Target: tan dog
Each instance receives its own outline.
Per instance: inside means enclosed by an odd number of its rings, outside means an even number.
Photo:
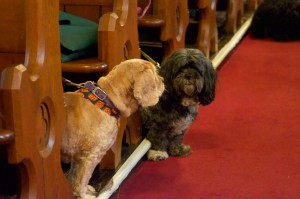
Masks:
[[[66,92],[64,96],[67,115],[67,122],[65,131],[62,138],[61,154],[63,162],[67,163],[72,162],[68,177],[72,185],[74,195],[80,198],[96,198],[89,192],[92,187],[88,186],[89,181],[95,168],[105,154],[115,141],[118,129],[117,125],[119,119],[98,108],[92,103],[75,92]],[[155,66],[150,62],[140,59],[132,59],[123,62],[113,68],[108,75],[100,78],[97,83],[99,87],[103,90],[119,112],[121,117],[127,117],[136,112],[139,106],[145,107],[155,105],[158,101],[164,89],[163,78],[158,75]]]

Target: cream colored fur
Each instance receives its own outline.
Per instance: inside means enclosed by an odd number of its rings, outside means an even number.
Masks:
[[[67,92],[64,94],[66,113],[67,111],[67,124],[62,139],[61,151],[62,161],[66,163],[72,162],[68,177],[71,182],[74,194],[79,198],[95,198],[91,193],[93,189],[88,187],[89,181],[95,168],[107,151],[114,143],[118,132],[117,125],[117,119],[101,110],[86,99],[73,92]],[[122,117],[127,117],[136,112],[139,106],[145,107],[155,105],[158,101],[164,89],[163,79],[157,73],[155,66],[149,62],[141,59],[133,59],[122,62],[105,76],[100,78],[97,83],[106,93],[119,111]]]

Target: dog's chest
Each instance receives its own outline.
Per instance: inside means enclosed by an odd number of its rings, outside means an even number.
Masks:
[[[194,120],[194,116],[190,114],[185,117],[179,118],[179,119],[174,121],[172,124],[173,130],[172,129],[172,134],[179,134],[177,135],[184,133],[183,131],[185,131],[191,124]]]

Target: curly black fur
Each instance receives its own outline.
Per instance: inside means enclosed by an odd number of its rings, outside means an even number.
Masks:
[[[159,71],[159,74],[164,78],[165,90],[159,101],[155,106],[144,109],[141,110],[144,132],[146,132],[146,137],[152,144],[151,149],[159,151],[164,151],[173,156],[179,156],[191,154],[191,147],[181,144],[186,131],[195,119],[198,113],[198,104],[206,105],[210,104],[214,99],[215,95],[215,89],[217,74],[210,60],[205,57],[198,49],[190,49],[186,48],[175,51],[168,59],[163,62]],[[159,156],[156,160],[165,159],[165,158]]]
[[[259,6],[254,15],[250,28],[252,35],[257,38],[270,38],[279,41],[300,40],[300,0],[264,0]]]

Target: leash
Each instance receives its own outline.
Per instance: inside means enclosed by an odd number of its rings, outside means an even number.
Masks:
[[[72,86],[79,88],[84,88],[85,86],[85,81],[84,83],[80,83],[78,84],[71,81],[63,77],[62,76],[62,81],[65,85]],[[161,68],[159,63],[157,62],[153,59],[147,54],[139,48],[142,55],[150,62],[155,65],[158,69]]]
[[[76,88],[84,88],[85,83],[80,83],[78,84],[71,81],[63,77],[62,78],[62,82],[66,84],[66,85],[78,87]]]
[[[160,66],[160,64],[150,57],[150,56],[140,49],[141,53],[144,57],[158,68],[162,68]]]

